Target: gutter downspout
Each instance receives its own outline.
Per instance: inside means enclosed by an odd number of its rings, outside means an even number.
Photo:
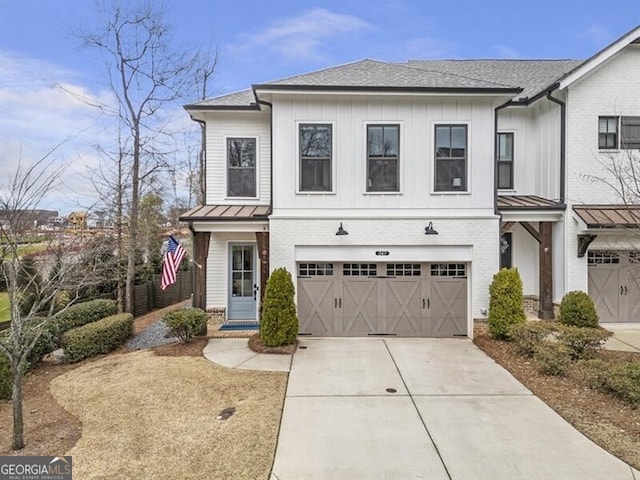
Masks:
[[[556,98],[551,95],[553,88],[547,92],[546,98],[552,102],[558,104],[560,107],[560,119],[561,123],[560,128],[560,187],[559,191],[560,195],[559,202],[565,205],[565,187],[566,165],[566,103]]]
[[[498,147],[498,114],[500,110],[515,104],[512,99],[503,104],[498,106],[494,108],[494,213],[500,217],[500,219],[502,218],[500,213],[498,209],[498,181],[499,177],[498,168],[498,154],[499,156]]]
[[[265,105],[269,107],[270,111],[270,199],[269,208],[267,212],[267,216],[272,213],[273,205],[273,105],[269,102],[258,98],[257,94],[254,89],[254,95],[258,104]]]

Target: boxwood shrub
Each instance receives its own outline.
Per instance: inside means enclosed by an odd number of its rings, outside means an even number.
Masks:
[[[285,268],[278,268],[271,273],[266,286],[262,308],[260,323],[260,336],[264,344],[269,347],[274,347],[292,344],[296,341],[299,325],[294,300],[294,288],[291,275]]]
[[[183,343],[188,343],[194,336],[202,334],[206,332],[207,324],[207,313],[201,309],[188,307],[170,311],[164,315],[163,320],[170,330],[172,335],[176,337]]]
[[[70,330],[62,336],[61,343],[64,350],[64,356],[65,360],[72,363],[94,356],[101,353],[107,353],[123,345],[133,332],[133,316],[128,313],[124,313],[107,317],[102,319]]]
[[[52,329],[56,343],[58,343],[62,335],[70,330],[107,317],[117,313],[117,305],[115,301],[104,299],[98,299],[73,305],[63,312],[54,317]]]
[[[525,322],[526,316],[524,311],[523,290],[522,282],[517,268],[504,268],[495,274],[489,289],[490,293],[488,322],[491,335],[500,339],[507,339],[512,328]]]
[[[599,328],[588,328],[572,326],[562,326],[559,334],[557,337],[558,341],[563,344],[568,348],[572,359],[575,360],[590,358],[594,355],[597,350],[601,348],[609,336],[609,332]]]
[[[559,316],[559,322],[566,325],[571,325],[579,327],[585,327],[594,328],[598,326],[599,318],[594,303],[587,293],[580,291],[571,291],[564,295],[561,301]]]

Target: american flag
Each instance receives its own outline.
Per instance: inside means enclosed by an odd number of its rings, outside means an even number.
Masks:
[[[167,250],[164,256],[161,283],[161,289],[164,290],[169,286],[176,282],[176,274],[180,264],[186,253],[183,247],[171,236],[169,236]]]

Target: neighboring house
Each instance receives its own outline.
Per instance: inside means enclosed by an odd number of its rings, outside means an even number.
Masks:
[[[181,216],[193,232],[197,265],[194,305],[213,311],[228,323],[256,322],[267,275],[275,267],[286,267],[294,277],[301,334],[338,335],[472,336],[473,319],[487,316],[489,284],[501,265],[519,267],[527,296],[536,299],[536,311],[542,319],[553,317],[554,306],[568,290],[587,290],[596,301],[603,321],[640,321],[640,275],[630,269],[640,261],[639,205],[629,206],[598,179],[607,178],[601,162],[632,152],[637,155],[640,138],[640,28],[635,29],[587,61],[557,60],[444,60],[391,63],[365,60],[268,83],[185,107],[193,119],[206,125],[206,202]]]

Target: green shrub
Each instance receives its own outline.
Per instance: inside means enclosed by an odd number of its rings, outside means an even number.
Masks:
[[[542,342],[535,350],[533,357],[540,372],[546,375],[561,376],[565,374],[571,363],[571,358],[568,350],[566,346],[562,344],[554,342]]]
[[[583,359],[592,357],[596,351],[602,347],[609,335],[608,331],[598,328],[588,328],[564,325],[557,337],[558,341],[567,347],[573,360]]]
[[[169,312],[165,314],[163,319],[165,323],[169,328],[173,336],[177,337],[182,343],[188,343],[194,336],[202,334],[206,332],[207,324],[207,316],[206,312],[198,308],[181,308]]]
[[[133,332],[133,316],[128,313],[124,313],[107,317],[102,319],[70,330],[63,335],[61,341],[64,352],[64,357],[66,361],[73,363],[96,355],[102,353],[107,353],[123,345]]]
[[[54,331],[55,327],[52,320],[47,320],[41,317],[32,317],[26,324],[27,331],[26,332],[25,338],[29,341],[33,339],[33,335],[39,332],[39,337],[33,347],[28,357],[28,363],[32,366],[38,363],[42,357],[56,349],[56,344]]]
[[[53,318],[52,332],[54,336],[56,343],[58,343],[62,335],[70,330],[107,317],[117,313],[117,305],[114,300],[99,299],[73,305]]]
[[[556,330],[555,327],[548,322],[534,321],[532,322],[528,322],[514,326],[510,331],[509,335],[509,339],[515,343],[520,353],[525,356],[530,357],[534,355],[536,349],[545,338],[552,334]]]
[[[559,319],[560,323],[573,326],[594,328],[598,326],[599,318],[594,304],[590,297],[585,292],[579,291],[573,291],[565,294],[561,301],[560,308]]]
[[[592,359],[588,359],[580,360],[577,364],[576,372],[580,379],[590,388],[603,391],[608,391],[609,389],[611,370],[611,364],[599,358],[594,358]]]
[[[290,273],[284,268],[278,268],[271,273],[266,286],[262,308],[260,323],[260,335],[264,344],[269,347],[275,347],[294,343],[298,332],[298,320],[294,300],[295,291]]]
[[[613,368],[609,377],[609,388],[619,397],[635,406],[640,405],[640,362],[634,362],[616,366]]]
[[[522,281],[516,268],[507,269],[505,268],[496,273],[490,286],[490,297],[488,322],[491,335],[500,339],[507,339],[511,329],[517,325],[524,323],[526,318],[524,310]]]

